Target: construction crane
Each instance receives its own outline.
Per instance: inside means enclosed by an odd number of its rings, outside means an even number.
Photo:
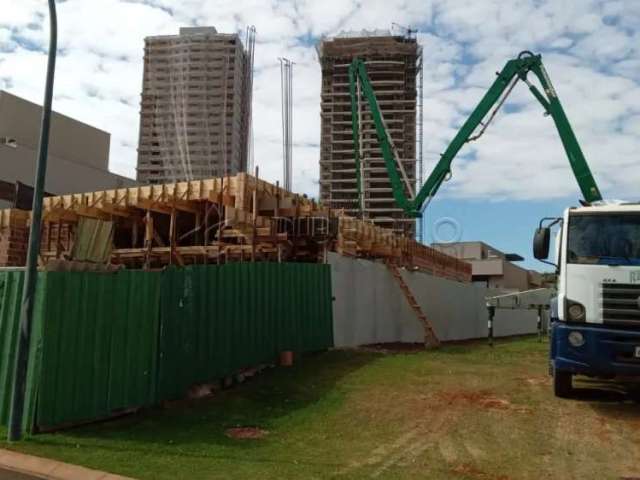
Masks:
[[[409,217],[420,217],[425,207],[451,173],[451,164],[460,150],[465,144],[481,137],[518,81],[523,81],[542,106],[546,114],[552,117],[567,155],[569,162],[586,204],[601,201],[602,197],[556,92],[544,67],[540,55],[535,55],[528,51],[523,51],[514,59],[508,61],[491,86],[448,146],[428,178],[416,193],[405,170],[381,112],[363,60],[357,57],[353,60],[348,70],[358,198],[359,208],[363,209],[364,201],[362,185],[364,174],[359,142],[362,111],[360,101],[361,95],[366,99],[373,119],[377,137],[390,181],[395,202]],[[542,92],[527,79],[529,71],[537,77],[542,87]]]

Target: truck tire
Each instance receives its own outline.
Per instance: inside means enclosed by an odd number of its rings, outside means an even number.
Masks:
[[[562,371],[554,369],[553,379],[554,393],[556,397],[563,398],[570,398],[573,392],[572,379],[572,374],[566,371]]]

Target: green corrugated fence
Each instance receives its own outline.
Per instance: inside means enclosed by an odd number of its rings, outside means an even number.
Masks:
[[[16,344],[20,311],[23,277],[22,272],[14,271],[2,271],[0,275],[0,395],[0,424],[7,424],[9,415],[11,391],[15,358]]]
[[[9,419],[12,389],[13,382],[22,295],[24,272],[19,270],[0,271],[0,424],[6,425]],[[35,380],[40,364],[42,294],[45,288],[39,284],[34,312],[36,318],[32,327],[32,341],[29,355],[30,363],[27,379],[26,405],[23,425],[26,429],[30,429],[33,424],[33,416],[36,397]]]
[[[247,367],[274,360],[281,350],[304,352],[326,349],[333,345],[330,267],[326,265],[303,264],[245,263],[168,269],[162,272],[122,271],[111,273],[81,272],[48,272],[40,274],[28,384],[27,422],[29,427],[48,428],[106,417],[124,409],[153,405],[163,400],[182,397],[190,385],[215,380]],[[22,272],[0,272],[0,423],[7,424],[19,315]]]
[[[124,270],[114,273],[68,272],[49,272],[45,274],[43,341],[42,363],[38,393],[37,416],[38,426],[47,427],[107,416],[111,413],[131,407],[154,404],[155,398],[158,324],[161,276],[157,273]]]
[[[158,396],[164,399],[180,398],[190,385],[221,377],[244,367],[249,367],[272,360],[283,350],[301,352],[325,349],[333,345],[332,329],[330,269],[329,265],[258,263],[232,263],[216,267],[191,267],[167,270],[163,281],[160,347],[163,357],[159,365]]]

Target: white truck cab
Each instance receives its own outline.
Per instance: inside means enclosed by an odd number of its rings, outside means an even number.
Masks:
[[[549,256],[550,226],[560,224],[556,245],[556,265],[558,276],[557,296],[552,303],[551,314],[552,320],[550,362],[556,396],[569,397],[572,391],[572,377],[577,374],[595,377],[612,378],[619,376],[640,376],[640,204],[604,203],[597,205],[566,209],[561,219],[543,219],[534,238],[534,256],[543,261]],[[548,220],[553,220],[548,227],[542,226]]]

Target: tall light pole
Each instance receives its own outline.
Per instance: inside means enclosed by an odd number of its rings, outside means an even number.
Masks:
[[[16,441],[21,440],[30,344],[37,276],[37,265],[40,246],[43,196],[47,163],[51,114],[57,43],[57,21],[55,0],[48,0],[50,19],[50,36],[45,91],[37,161],[35,175],[31,225],[27,255],[27,262],[23,290],[18,339],[13,385],[8,441]]]

